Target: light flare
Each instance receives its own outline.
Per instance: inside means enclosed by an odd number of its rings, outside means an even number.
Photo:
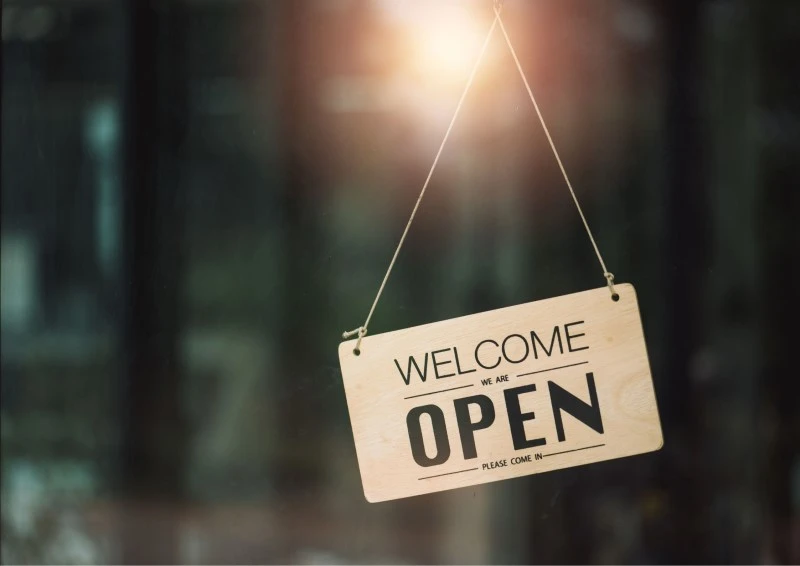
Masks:
[[[403,27],[406,46],[404,53],[404,65],[421,87],[442,86],[447,87],[466,80],[479,52],[490,22],[488,11],[478,9],[476,3],[468,0],[450,0],[424,1],[407,0],[386,2],[390,17]]]

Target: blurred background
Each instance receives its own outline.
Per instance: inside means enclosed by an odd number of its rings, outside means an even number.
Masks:
[[[611,272],[637,286],[666,442],[657,453],[394,502],[368,505],[363,496],[336,353],[342,331],[362,324],[492,18],[492,0],[5,0],[2,4],[2,482],[2,563],[800,563],[800,373],[796,368],[800,174],[800,2],[793,0],[506,0],[504,19]],[[496,34],[369,330],[375,333],[603,286],[600,269],[501,35]]]

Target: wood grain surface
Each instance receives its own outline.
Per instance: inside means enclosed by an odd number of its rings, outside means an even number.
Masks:
[[[554,470],[658,450],[664,444],[635,290],[631,284],[618,284],[619,301],[613,301],[606,287],[363,338],[359,355],[354,352],[355,340],[343,342],[338,351],[365,496],[372,503]]]

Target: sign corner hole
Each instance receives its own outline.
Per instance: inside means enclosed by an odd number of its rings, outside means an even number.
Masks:
[[[618,293],[614,292],[611,297],[614,302],[618,302],[620,300],[620,296]]]

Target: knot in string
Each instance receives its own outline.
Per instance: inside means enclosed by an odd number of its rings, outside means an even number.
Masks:
[[[367,335],[367,329],[364,325],[357,328],[350,331],[343,332],[342,337],[343,339],[347,339],[353,336],[358,335],[358,339],[354,348],[354,352],[356,355],[360,355],[360,346],[362,339]]]
[[[343,332],[342,337],[343,339],[347,339],[357,334],[360,334],[363,330],[364,332],[364,327],[362,326],[352,330]]]

